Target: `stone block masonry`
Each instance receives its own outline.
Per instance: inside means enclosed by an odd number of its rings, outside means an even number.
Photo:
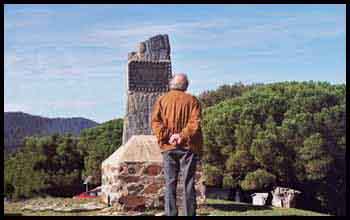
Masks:
[[[122,210],[144,211],[147,208],[164,208],[164,191],[165,183],[162,158],[159,147],[155,137],[151,135],[135,135],[129,140],[127,144],[122,146],[106,160],[102,163],[102,201],[110,204]],[[199,162],[196,172],[195,185],[198,204],[204,203],[205,196],[202,173],[202,166]],[[180,208],[182,205],[182,190],[183,184],[182,175],[180,174],[177,187],[177,203]]]
[[[103,171],[103,184],[109,186],[103,190],[102,194],[103,202],[112,204],[112,205],[117,206],[122,210],[143,211],[147,208],[164,208],[164,186],[165,182],[162,164],[160,163],[134,162],[125,162],[118,165],[105,167]],[[200,182],[201,178],[200,166],[199,164],[196,179],[196,185],[197,201],[200,205],[204,200],[204,193]],[[182,178],[180,177],[178,181],[177,192],[178,193],[177,202],[178,206],[182,207]],[[108,195],[104,194],[108,192]]]
[[[102,201],[118,208],[123,211],[142,211],[148,208],[164,208],[164,191],[165,183],[163,167],[163,159],[156,138],[152,133],[151,126],[151,113],[155,102],[158,97],[168,91],[168,83],[171,76],[170,43],[167,35],[157,35],[139,44],[139,52],[130,52],[128,57],[126,89],[127,87],[127,102],[126,115],[124,119],[123,136],[123,144],[111,155],[102,163],[102,176],[101,195]],[[196,188],[198,204],[204,202],[205,198],[201,164],[199,163],[197,168],[195,189]],[[177,203],[180,208],[182,204],[182,177],[180,174],[177,191],[178,192]]]

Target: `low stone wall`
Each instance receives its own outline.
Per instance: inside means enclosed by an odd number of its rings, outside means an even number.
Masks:
[[[164,183],[165,185],[164,173],[162,163],[156,162],[123,162],[116,164],[107,164],[102,167],[102,201],[108,204],[108,203],[123,210],[128,210],[141,211],[147,208],[164,208]],[[198,204],[204,203],[205,197],[202,176],[202,171],[201,164],[198,164],[196,174],[196,186],[197,200]],[[180,208],[182,204],[182,186],[182,177],[180,174],[178,181],[178,185],[177,190],[178,194],[177,203]]]

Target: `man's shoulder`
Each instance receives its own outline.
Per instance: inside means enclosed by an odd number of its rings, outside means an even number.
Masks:
[[[173,91],[168,91],[168,92],[159,96],[158,99],[160,101],[165,99],[172,98],[175,96],[173,95],[178,96],[179,94],[182,100],[187,100],[193,103],[200,103],[197,97],[191,94],[186,92],[177,93],[171,92]]]
[[[185,93],[188,97],[190,99],[194,102],[198,102],[199,104],[199,101],[197,97],[189,93]]]
[[[158,96],[157,101],[161,101],[163,99],[167,96],[169,92],[165,92],[167,93],[164,93]]]
[[[199,99],[195,96],[189,93],[185,92],[184,93],[184,99],[188,100],[188,103],[189,101],[192,105],[196,105],[199,104],[200,106],[200,102]]]

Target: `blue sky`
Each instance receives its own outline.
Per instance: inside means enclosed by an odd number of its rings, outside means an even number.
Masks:
[[[333,83],[346,83],[345,44],[345,24],[346,10],[345,5],[5,5],[4,60],[5,67],[4,78],[4,111],[20,111],[48,117],[84,117],[100,122],[124,116],[126,103],[125,90],[125,74],[128,52],[136,50],[139,42],[157,34],[169,34],[173,72],[186,72],[190,79],[189,92],[197,95],[206,89],[214,89],[223,84],[232,84],[239,81],[248,84],[259,82],[266,83],[285,81],[327,81]]]

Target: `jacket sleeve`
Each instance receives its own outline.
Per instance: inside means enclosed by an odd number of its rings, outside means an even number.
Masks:
[[[169,133],[168,129],[164,126],[161,115],[161,110],[160,99],[157,99],[157,100],[154,105],[152,112],[151,119],[151,125],[153,132],[156,136],[158,141],[160,144],[164,144],[168,143],[169,139]]]
[[[201,129],[201,117],[202,111],[200,103],[198,100],[195,100],[191,111],[189,120],[185,128],[184,127],[180,133],[180,135],[182,139],[181,143],[188,143],[194,135],[196,135]]]

